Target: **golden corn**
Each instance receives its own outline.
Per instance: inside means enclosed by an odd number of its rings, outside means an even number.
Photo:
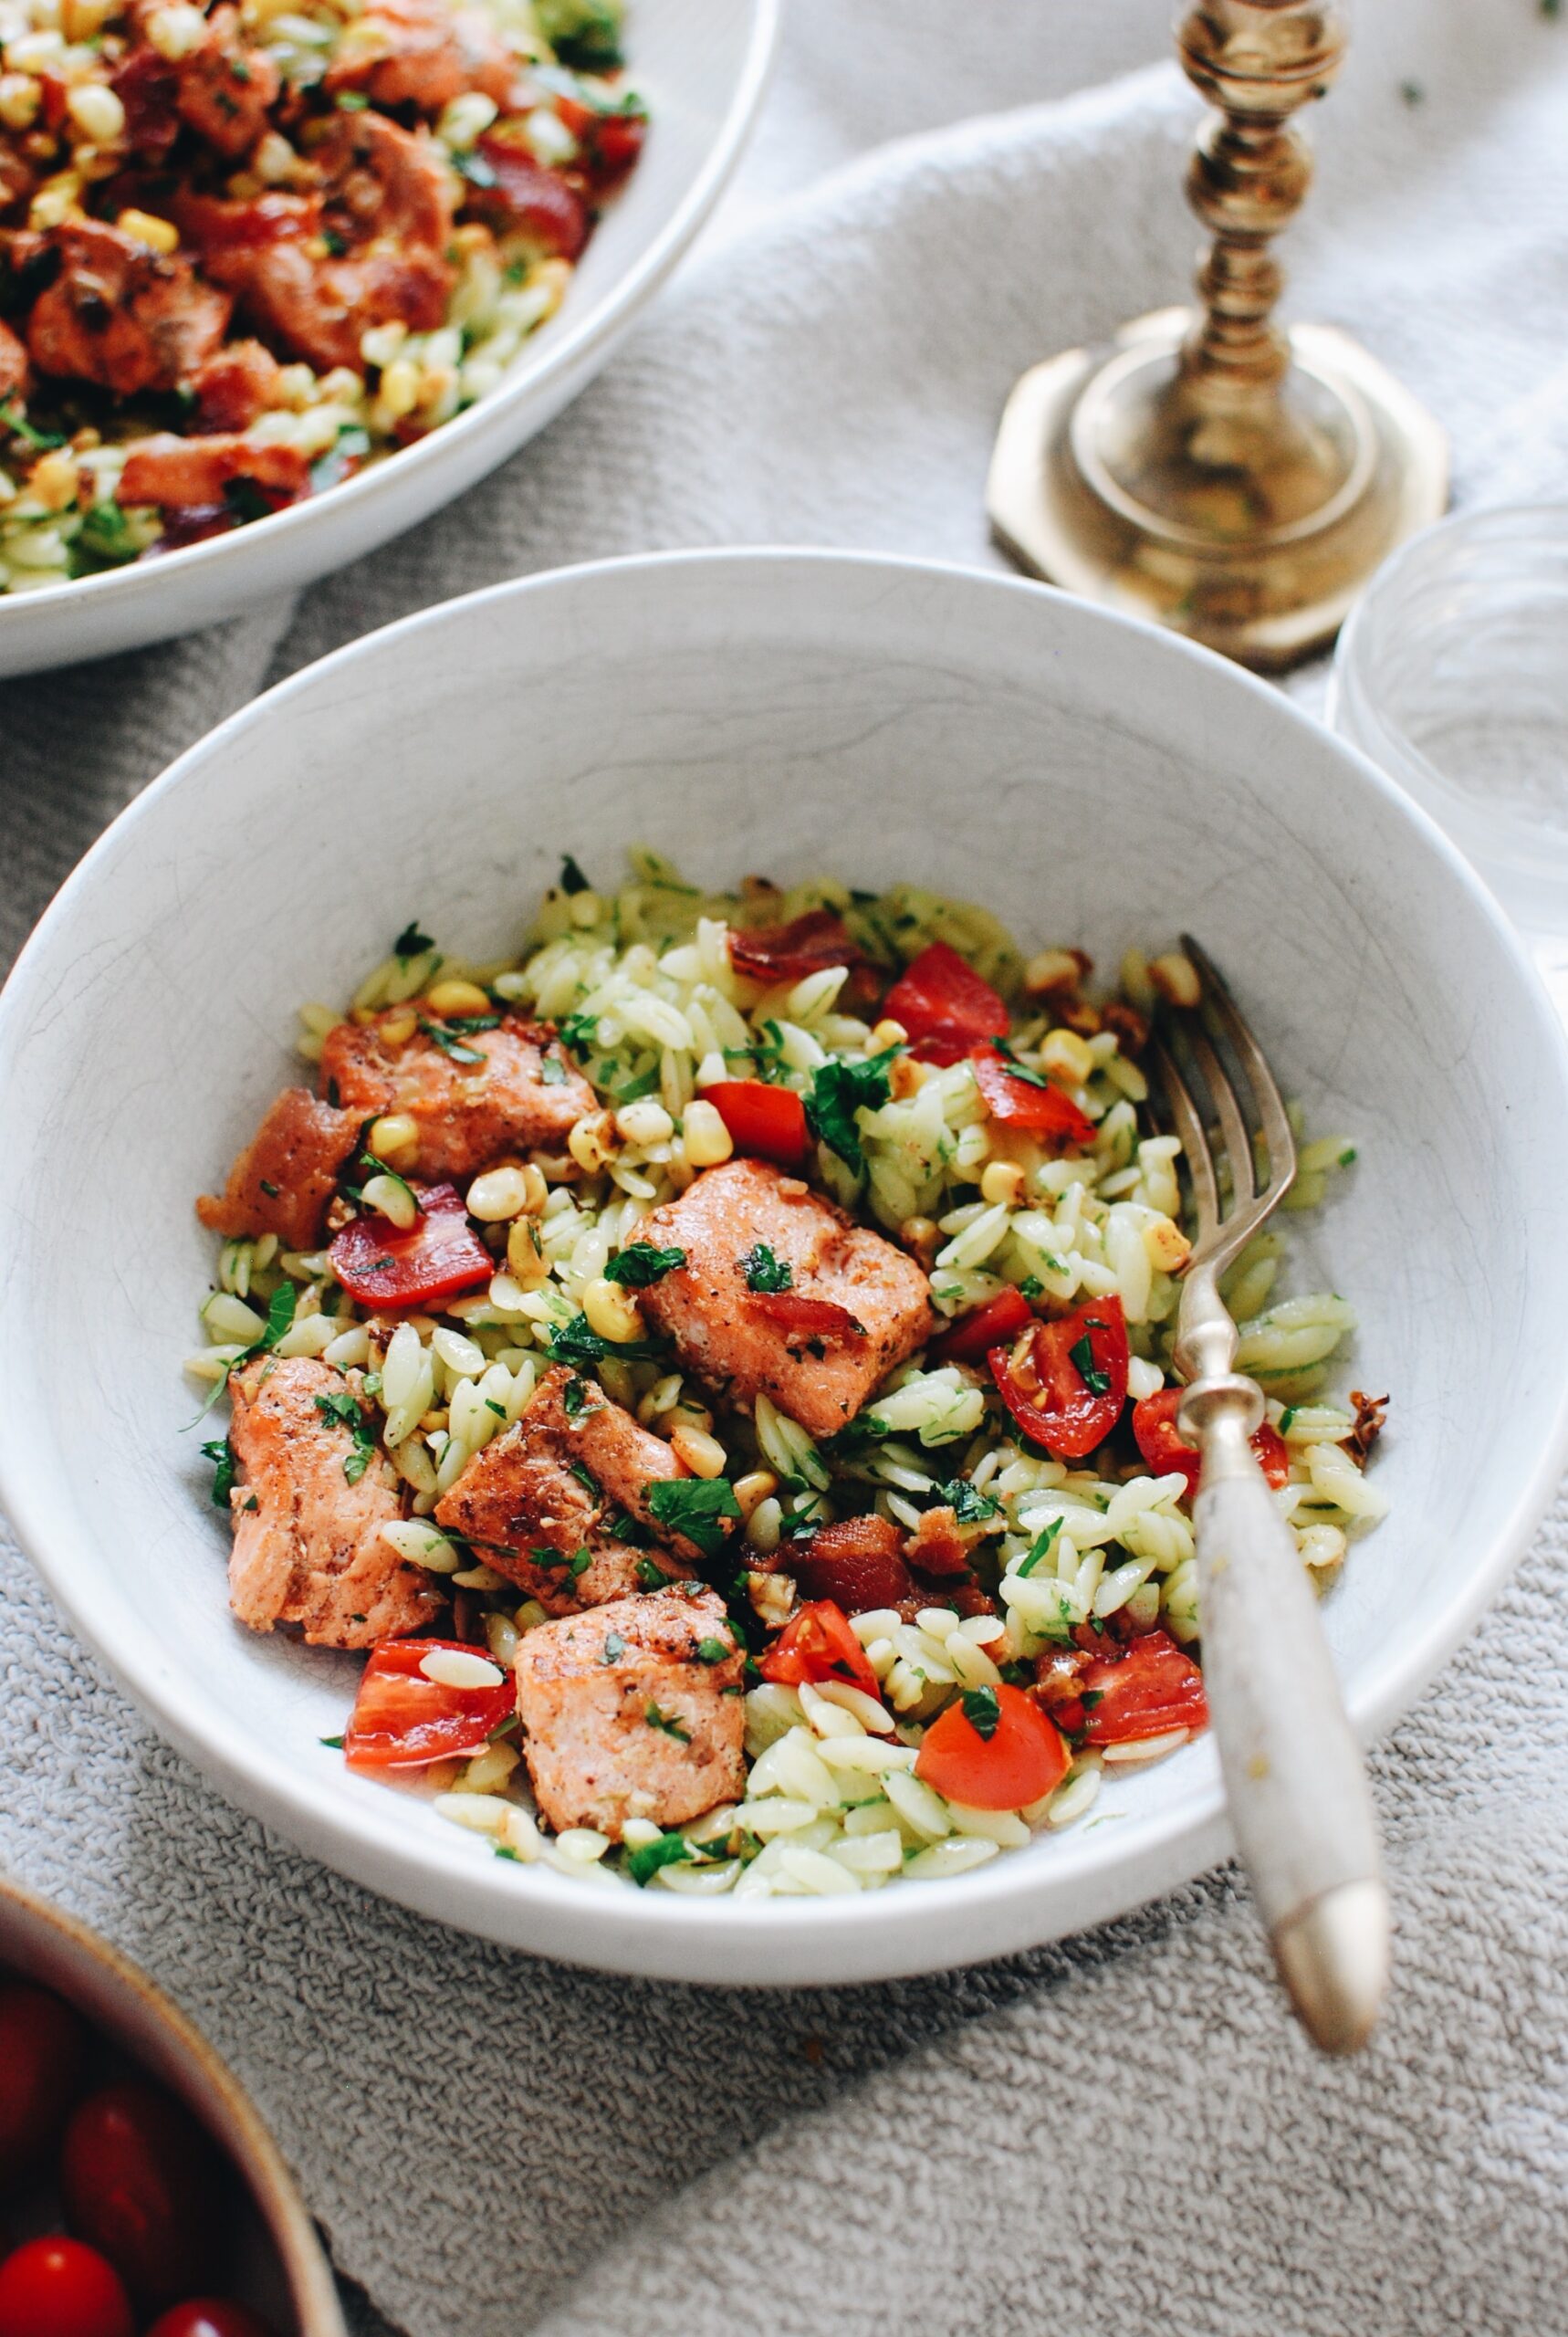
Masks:
[[[126,125],[125,106],[118,94],[105,84],[89,81],[68,90],[66,102],[67,110],[77,131],[98,145],[112,145],[123,136]]]
[[[871,1035],[873,1047],[880,1052],[892,1045],[905,1043],[908,1035],[905,1027],[893,1018],[884,1017],[873,1027]]]
[[[61,451],[45,453],[35,465],[28,479],[29,490],[47,511],[63,512],[76,502],[78,490],[77,466],[68,455]]]
[[[719,1164],[729,1159],[734,1153],[734,1143],[728,1129],[715,1105],[699,1098],[687,1105],[683,1119],[683,1133],[686,1159],[693,1168],[702,1168]]]
[[[1160,1215],[1145,1227],[1144,1236],[1145,1247],[1152,1264],[1159,1271],[1173,1274],[1185,1263],[1191,1252],[1192,1244],[1183,1231],[1168,1216]]]
[[[178,249],[179,233],[172,222],[134,207],[129,207],[119,214],[117,224],[119,231],[166,257]]]
[[[0,74],[0,124],[16,131],[24,131],[31,127],[39,113],[42,98],[42,85],[38,79],[26,73],[9,71]]]
[[[980,1189],[982,1198],[988,1205],[1001,1204],[1010,1208],[1018,1206],[1023,1199],[1027,1181],[1025,1171],[1017,1163],[996,1158],[988,1164],[981,1177]]]
[[[601,1276],[588,1284],[582,1297],[583,1310],[591,1328],[601,1337],[619,1345],[638,1339],[644,1326],[635,1300],[630,1292]],[[724,1464],[720,1451],[720,1468]],[[697,1473],[719,1473],[703,1471]]]
[[[438,1017],[464,1017],[489,1014],[492,1011],[491,1002],[486,993],[479,986],[464,979],[453,978],[437,983],[427,992],[427,1003],[432,1012]]]
[[[777,1492],[779,1481],[774,1472],[766,1469],[759,1469],[747,1473],[735,1482],[733,1488],[743,1519],[748,1521],[758,1504]]]
[[[672,1449],[686,1468],[698,1477],[712,1480],[723,1474],[727,1466],[727,1457],[724,1448],[714,1436],[697,1429],[682,1425],[673,1432],[670,1441]]]
[[[942,1240],[938,1226],[927,1217],[914,1216],[900,1224],[898,1238],[903,1246],[924,1263],[930,1264]]]
[[[568,1149],[573,1160],[586,1174],[594,1175],[603,1168],[616,1148],[612,1115],[605,1110],[581,1116],[568,1135]]]
[[[372,1122],[368,1133],[367,1148],[375,1157],[392,1168],[401,1170],[412,1168],[417,1163],[420,1137],[418,1124],[409,1114],[382,1115]]]
[[[527,1291],[539,1287],[549,1277],[549,1267],[541,1245],[538,1228],[531,1218],[516,1219],[509,1228],[507,1245],[507,1259],[508,1270],[520,1287]]]
[[[1201,984],[1196,969],[1182,952],[1172,951],[1155,958],[1148,966],[1148,978],[1155,988],[1171,1005],[1190,1010],[1197,1005],[1201,996]]]
[[[379,1018],[380,1036],[386,1044],[401,1047],[414,1036],[418,1027],[419,1016],[414,1006],[405,1004],[390,1010]],[[378,1020],[373,1011],[366,1017],[371,1021]],[[356,1011],[355,1020],[360,1019]]]
[[[929,1066],[906,1054],[898,1056],[888,1069],[890,1092],[894,1100],[905,1100],[919,1091],[931,1074]]]
[[[1058,1027],[1048,1032],[1039,1049],[1040,1067],[1047,1076],[1078,1086],[1089,1079],[1095,1068],[1095,1058],[1086,1041],[1077,1033],[1064,1027]]]
[[[476,1179],[467,1189],[466,1206],[470,1214],[485,1222],[500,1223],[525,1214],[529,1189],[526,1173],[520,1167],[508,1165],[495,1168]]]
[[[1039,997],[1076,988],[1092,969],[1092,961],[1081,951],[1070,948],[1052,948],[1040,952],[1027,963],[1023,978],[1023,986],[1028,995]]]
[[[177,3],[154,9],[146,20],[146,35],[150,45],[164,60],[174,63],[192,54],[207,37],[207,24],[201,8]]]

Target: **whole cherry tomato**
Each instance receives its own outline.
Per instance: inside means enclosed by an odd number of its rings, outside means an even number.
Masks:
[[[47,1990],[16,1980],[0,1986],[0,2188],[7,2187],[50,2154],[57,2144],[82,2073],[88,2033],[81,2019],[70,2007]]]
[[[126,2290],[114,2268],[95,2249],[71,2238],[53,2235],[26,2243],[0,2265],[0,2337],[133,2337],[134,2324]]]
[[[183,2301],[162,2315],[147,2332],[147,2337],[275,2337],[270,2326],[246,2307],[231,2300],[211,2297],[200,2297]]]
[[[1134,1408],[1132,1429],[1143,1458],[1155,1473],[1181,1472],[1187,1480],[1188,1497],[1197,1492],[1201,1468],[1199,1453],[1181,1439],[1176,1419],[1184,1389],[1171,1386],[1140,1400]],[[1277,1489],[1288,1483],[1291,1466],[1289,1450],[1276,1430],[1265,1420],[1250,1439],[1252,1450],[1270,1485]]]
[[[82,2101],[68,2125],[59,2173],[68,2224],[110,2259],[141,2306],[153,2309],[211,2287],[221,2271],[226,2234],[225,2162],[216,2145],[181,2103],[149,2082],[133,2080],[104,2088]]]

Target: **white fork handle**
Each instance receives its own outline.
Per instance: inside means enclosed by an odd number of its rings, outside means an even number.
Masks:
[[[1284,1984],[1308,2032],[1323,2050],[1340,2055],[1357,2049],[1374,2025],[1387,1977],[1390,1926],[1375,1814],[1361,1753],[1350,1728],[1305,1568],[1247,1441],[1250,1421],[1220,1393],[1248,1384],[1220,1381],[1189,1390],[1204,1412],[1202,1479],[1195,1507],[1203,1669],[1233,1828]]]

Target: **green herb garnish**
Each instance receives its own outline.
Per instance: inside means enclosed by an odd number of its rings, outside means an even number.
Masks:
[[[967,1477],[957,1477],[936,1486],[937,1503],[951,1507],[958,1525],[970,1525],[984,1522],[998,1514],[1000,1504],[998,1499],[977,1489]]]
[[[725,1477],[710,1478],[685,1477],[653,1483],[647,1490],[648,1506],[657,1523],[670,1532],[680,1534],[706,1556],[716,1556],[723,1547],[726,1536],[721,1520],[740,1518],[741,1513],[731,1484]]]
[[[982,1739],[988,1742],[993,1738],[999,1725],[1000,1713],[999,1702],[994,1686],[986,1685],[964,1692],[961,1701],[965,1716]]]
[[[680,1247],[658,1248],[647,1243],[636,1243],[611,1256],[603,1270],[605,1278],[623,1287],[639,1290],[647,1288],[686,1263],[686,1252]]]
[[[1096,1365],[1089,1335],[1085,1333],[1069,1350],[1070,1359],[1077,1369],[1086,1389],[1092,1394],[1098,1396],[1108,1392],[1111,1386],[1110,1376]]]
[[[861,1109],[876,1109],[888,1101],[891,1092],[888,1068],[900,1050],[895,1045],[859,1064],[831,1059],[817,1071],[804,1106],[807,1120],[812,1134],[858,1175],[864,1168],[864,1156],[856,1118]]]
[[[213,1504],[223,1510],[228,1509],[230,1493],[235,1480],[235,1459],[230,1443],[226,1438],[207,1442],[201,1447],[202,1455],[214,1464],[214,1474],[211,1493]]]
[[[653,1591],[665,1587],[676,1578],[662,1568],[650,1556],[638,1558],[635,1570],[642,1588]]]
[[[626,1868],[634,1882],[644,1887],[655,1872],[664,1866],[690,1860],[692,1854],[687,1843],[678,1834],[665,1834],[653,1841],[638,1847],[626,1854]]]
[[[706,1664],[714,1665],[727,1661],[736,1651],[725,1642],[710,1636],[698,1640],[695,1651],[698,1659]]]
[[[348,1483],[353,1484],[359,1482],[377,1451],[377,1441],[367,1426],[362,1410],[354,1398],[347,1392],[335,1391],[314,1398],[315,1407],[323,1419],[349,1430],[353,1439],[353,1448],[343,1459],[343,1474]]]
[[[14,400],[0,403],[0,422],[27,445],[39,452],[56,450],[67,443],[63,435],[40,430],[29,421]]]
[[[665,1713],[656,1702],[650,1702],[644,1711],[644,1719],[647,1724],[678,1742],[689,1745],[691,1742],[690,1732],[675,1718]]]
[[[563,856],[559,881],[559,888],[569,896],[575,896],[592,889],[589,880],[573,855],[568,854]]]
[[[551,1360],[581,1369],[611,1357],[631,1360],[662,1359],[666,1351],[663,1343],[647,1341],[612,1342],[592,1329],[584,1313],[580,1313],[563,1326],[552,1326],[548,1335],[548,1350]]]
[[[1016,1570],[1019,1576],[1030,1576],[1051,1553],[1061,1531],[1063,1521],[1059,1518],[1051,1523],[1036,1538],[1028,1555]]]
[[[405,962],[428,952],[435,947],[433,938],[423,933],[416,920],[411,920],[393,943],[393,954]]]
[[[759,1241],[738,1261],[749,1291],[768,1294],[788,1292],[793,1284],[793,1271],[789,1262],[779,1260],[768,1243]]]

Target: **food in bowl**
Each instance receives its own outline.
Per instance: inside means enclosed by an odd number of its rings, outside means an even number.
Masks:
[[[278,1097],[200,1218],[225,1241],[192,1373],[233,1398],[229,1433],[205,1446],[232,1527],[231,1601],[242,1623],[371,1653],[340,1747],[366,1773],[423,1776],[444,1811],[509,1856],[606,1881],[743,1896],[834,1893],[963,1871],[1087,1811],[1104,1766],[1170,1753],[1205,1724],[1191,1518],[1198,1458],[1178,1438],[1168,1354],[1183,1262],[1176,1139],[1151,1126],[1141,1055],[1160,993],[1192,1003],[1197,976],[1180,954],[1125,959],[1118,994],[1092,1001],[1083,953],[1054,946],[1025,961],[991,914],[904,885],[873,895],[831,881],[706,897],[648,852],[620,892],[601,895],[570,858],[516,959],[460,966],[411,923],[344,1012],[308,1007],[301,1046],[318,1078]],[[1285,1242],[1271,1229],[1248,1247],[1225,1285],[1242,1333],[1238,1359],[1270,1398],[1255,1448],[1314,1575],[1328,1576],[1385,1505],[1364,1473],[1382,1400],[1328,1401],[1324,1383],[1354,1317],[1337,1295],[1273,1299]],[[1354,1150],[1337,1137],[1304,1146],[1293,1205],[1317,1202]]]
[[[204,11],[189,0],[0,0],[0,590],[13,593],[56,585],[225,532],[324,490],[435,428],[495,387],[522,341],[557,311],[599,211],[637,162],[648,117],[622,74],[621,0],[226,0]]]
[[[149,2079],[70,2004],[48,1988],[0,1972],[0,2206],[11,2244],[0,2259],[0,2337],[261,2337],[268,2327],[247,2305],[214,2292],[233,2272],[239,2182],[222,2151],[177,2098]]]

